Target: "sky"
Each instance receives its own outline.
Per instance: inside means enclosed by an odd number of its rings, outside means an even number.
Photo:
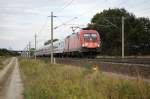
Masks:
[[[72,31],[70,27],[75,26],[80,26],[81,28],[86,27],[87,24],[90,23],[92,17],[97,13],[101,12],[105,9],[114,8],[124,8],[128,11],[134,14],[138,17],[145,17],[149,18],[150,16],[150,0],[0,0],[0,48],[4,48],[16,50],[25,50],[27,46],[28,43],[31,42],[31,47],[34,47],[34,35],[37,34],[37,46],[38,48],[42,46],[44,42],[51,38],[51,34],[50,36],[51,30],[50,31],[51,27],[50,17],[49,17],[52,11],[53,11],[55,17],[54,18],[54,27],[59,27],[56,29],[54,29],[54,38],[63,39],[68,35],[69,35],[73,32]]]

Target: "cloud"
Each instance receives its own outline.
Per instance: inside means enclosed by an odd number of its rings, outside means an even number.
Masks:
[[[10,41],[15,40],[15,37],[7,36],[0,36],[0,40],[3,41]]]
[[[12,8],[6,7],[8,8],[0,8],[0,15],[16,15],[14,16],[19,15],[23,15],[21,16],[28,15],[39,15],[42,13],[38,10],[27,8],[28,9],[20,8]]]

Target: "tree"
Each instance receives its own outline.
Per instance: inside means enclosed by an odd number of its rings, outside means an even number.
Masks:
[[[47,45],[51,43],[51,40],[49,40],[45,42],[44,45]],[[60,39],[53,39],[53,42],[55,42],[59,40]]]
[[[0,49],[0,56],[16,56],[21,55],[19,53],[15,51],[9,50],[2,48],[4,49]]]
[[[35,48],[30,48],[30,55],[33,56],[34,54]]]
[[[91,22],[86,29],[94,29],[98,31],[101,37],[102,41],[101,52],[102,54],[113,55],[121,55],[121,28],[122,24],[121,21],[121,17],[124,16],[125,18],[125,53],[126,55],[139,54],[150,54],[150,20],[147,18],[136,18],[133,14],[128,12],[124,9],[123,8],[121,9],[116,8],[114,9],[110,9],[102,11],[104,12],[98,13],[92,18]]]

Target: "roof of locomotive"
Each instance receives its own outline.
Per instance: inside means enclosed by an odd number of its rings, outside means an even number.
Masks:
[[[72,34],[67,36],[66,38],[70,38],[70,36],[75,35],[82,33],[99,33],[95,30],[80,30],[80,31],[76,33],[72,33]]]
[[[85,32],[90,33],[99,33],[95,30],[80,30],[80,33],[84,33],[82,32],[87,33]]]

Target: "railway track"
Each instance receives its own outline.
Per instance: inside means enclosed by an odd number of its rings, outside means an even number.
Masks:
[[[98,58],[94,59],[84,58],[80,59],[82,58],[64,58],[68,60],[68,59],[73,60],[89,61],[96,61],[105,62],[118,63],[124,63],[133,64],[142,65],[146,65],[150,66],[150,58],[127,58],[123,59],[119,58]],[[59,59],[64,59],[62,58],[56,58]]]
[[[116,58],[112,59],[109,58],[105,59],[96,59],[104,62],[109,62],[122,63],[136,64],[140,64],[141,66],[141,64],[146,65],[150,65],[150,58],[127,58],[123,59],[119,58],[114,59]]]
[[[150,59],[123,59],[125,60],[119,59],[87,59],[71,58],[57,58],[56,61],[57,63],[70,65],[84,67],[90,68],[94,66],[97,66],[101,72],[102,71],[116,73],[126,75],[137,77],[139,77],[139,76],[143,78],[150,79]]]

